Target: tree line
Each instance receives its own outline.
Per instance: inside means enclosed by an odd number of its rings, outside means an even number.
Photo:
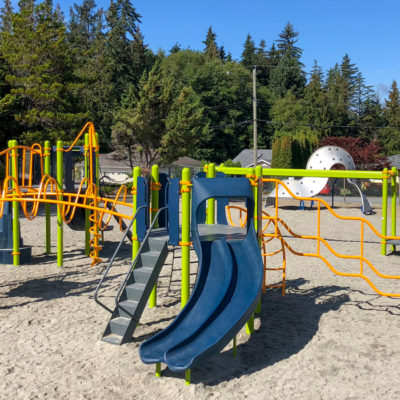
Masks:
[[[139,155],[144,167],[156,162],[170,163],[182,155],[202,160],[223,162],[236,156],[241,150],[252,146],[252,69],[257,69],[258,148],[273,148],[273,165],[277,167],[304,167],[309,155],[318,146],[333,137],[355,138],[363,147],[373,145],[379,155],[390,155],[400,152],[400,96],[396,81],[392,83],[388,98],[382,103],[373,89],[367,85],[361,72],[347,54],[328,71],[324,71],[315,63],[310,73],[306,73],[301,58],[303,51],[297,44],[299,34],[289,22],[270,46],[263,40],[257,45],[249,33],[246,38],[240,60],[234,60],[229,52],[218,44],[216,33],[210,27],[203,42],[203,50],[184,49],[178,43],[167,51],[161,50],[156,53],[149,49],[140,30],[141,16],[129,0],[112,0],[108,9],[98,8],[94,0],[86,0],[71,7],[68,20],[50,0],[37,4],[32,0],[20,0],[17,9],[13,10],[10,0],[5,0],[0,17],[0,142],[2,149],[10,137],[26,144],[48,140],[71,141],[86,120],[94,121],[103,149],[115,149],[134,163]]]

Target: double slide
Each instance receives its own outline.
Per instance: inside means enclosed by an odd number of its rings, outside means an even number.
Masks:
[[[222,350],[243,326],[253,313],[261,293],[263,272],[263,265],[252,218],[248,218],[247,226],[240,235],[229,235],[226,225],[222,231],[227,235],[216,234],[215,225],[209,234],[203,225],[199,235],[198,223],[201,212],[201,204],[209,198],[247,198],[248,216],[253,216],[254,202],[251,188],[247,178],[236,178],[234,186],[231,179],[216,178],[210,179],[199,178],[193,180],[192,233],[193,244],[199,260],[199,270],[196,284],[187,304],[168,327],[140,345],[140,357],[144,363],[166,363],[171,371],[182,371],[197,365]]]

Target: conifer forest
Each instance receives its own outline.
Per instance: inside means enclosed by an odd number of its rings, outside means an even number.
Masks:
[[[11,137],[26,145],[36,142],[63,140],[71,142],[86,121],[93,121],[99,134],[102,152],[115,150],[132,158],[135,153],[141,153],[146,167],[156,162],[167,164],[182,156],[219,163],[234,158],[241,150],[252,147],[253,127],[252,73],[256,67],[258,148],[273,148],[273,166],[303,168],[310,154],[323,143],[356,142],[360,148],[372,149],[378,158],[400,153],[400,95],[397,83],[393,80],[387,99],[380,99],[351,58],[347,53],[327,70],[322,70],[316,60],[311,70],[306,71],[302,61],[303,50],[297,45],[300,33],[289,21],[277,37],[267,37],[256,44],[250,33],[244,38],[241,59],[233,59],[229,50],[218,44],[218,34],[210,26],[197,50],[180,47],[178,37],[174,47],[153,52],[141,32],[141,14],[130,0],[112,0],[108,9],[98,8],[94,0],[86,0],[71,7],[69,15],[65,15],[49,0],[37,4],[32,0],[20,0],[17,7],[13,8],[10,0],[5,0],[0,22],[0,142],[3,150]]]

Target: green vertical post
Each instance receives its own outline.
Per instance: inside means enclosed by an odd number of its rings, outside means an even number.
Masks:
[[[50,204],[46,203],[45,206],[45,250],[48,255],[51,251],[51,222],[50,218],[51,214],[51,208]],[[50,177],[51,173],[51,149],[49,141],[45,141],[44,148],[44,174]]]
[[[90,214],[90,210],[85,208],[85,255],[88,256],[90,255],[90,218],[89,220]],[[89,174],[90,176],[89,169],[89,135],[87,132],[85,135],[85,144],[84,148],[85,150],[84,165],[85,171],[84,169],[84,174],[85,178],[89,179]],[[89,185],[87,181],[86,184],[86,189],[87,189]]]
[[[158,186],[159,182],[159,169],[158,165],[153,165],[151,171],[151,220],[153,220],[158,211],[159,207],[159,190]],[[149,307],[152,308],[156,306],[157,302],[156,295],[157,297],[157,282],[153,288],[149,300]],[[154,224],[154,228],[158,228],[158,220]]]
[[[182,243],[181,241],[182,249],[181,294],[181,307],[183,308],[186,304],[189,298],[190,286],[190,216],[190,188],[189,184],[191,177],[190,171],[187,167],[182,170]]]
[[[185,371],[185,385],[190,385],[191,381],[191,372],[190,368],[186,370]]]
[[[215,222],[215,201],[213,198],[207,200],[207,214],[206,223],[209,224],[214,224]],[[215,164],[211,162],[208,166],[207,174],[207,178],[215,178],[216,174],[215,168]]]
[[[236,334],[233,339],[233,357],[236,357],[237,355],[237,339]]]
[[[396,207],[397,189],[396,185],[397,181],[397,169],[394,167],[392,167],[391,186],[391,236],[396,236]],[[395,246],[392,245],[392,251],[396,250]]]
[[[386,167],[383,171],[382,186],[382,235],[386,236],[387,234],[387,212],[388,190],[388,170]],[[382,239],[381,246],[381,255],[386,255],[386,239]]]
[[[156,377],[161,377],[161,363],[157,362],[156,365],[156,374],[155,372]]]
[[[63,222],[62,213],[60,210],[61,206],[57,205],[57,265],[61,268],[63,265]],[[57,153],[56,157],[57,163],[57,181],[58,191],[62,193],[63,190],[63,141],[57,141]],[[63,200],[62,194],[61,194],[58,200]]]
[[[246,327],[246,333],[248,334],[252,334],[254,330],[254,312],[248,321],[247,320]],[[256,186],[252,186],[253,196],[255,202],[254,213],[255,218],[257,216],[256,210],[257,212],[257,188]],[[249,175],[255,176],[255,169],[253,168],[249,170]],[[255,219],[255,224],[254,222],[255,230],[256,228],[257,220]],[[262,175],[262,170],[261,173]]]
[[[138,179],[141,175],[141,168],[136,166],[133,170],[133,187],[132,191],[133,199],[133,205],[132,216],[136,213],[137,207],[137,187]],[[137,234],[137,222],[136,219],[133,223],[132,228],[132,261],[134,260],[139,250],[140,246],[139,239],[138,241]]]
[[[20,266],[20,249],[19,244],[20,240],[19,223],[19,205],[18,201],[13,201],[12,204],[13,216],[12,214],[13,228],[13,266]],[[9,147],[14,147],[11,153],[11,175],[17,182],[18,178],[18,158],[17,141],[12,139],[9,143]],[[13,181],[12,184],[12,188],[16,190],[17,183]],[[13,192],[13,195],[16,196],[16,192]]]
[[[100,187],[100,176],[99,155],[99,147],[100,149],[99,142],[98,134],[96,131],[95,135],[96,139],[95,154],[95,159],[96,177],[96,183],[98,190]]]

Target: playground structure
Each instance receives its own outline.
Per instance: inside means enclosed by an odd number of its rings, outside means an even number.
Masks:
[[[338,165],[344,166],[348,170],[355,170],[355,164],[349,153],[345,150],[337,146],[325,146],[316,150],[310,157],[306,166],[306,170],[330,170],[333,166]],[[281,187],[278,193],[278,197],[292,198],[292,193],[300,197],[313,197],[318,195],[324,188],[328,181],[328,177],[313,177],[309,176],[296,180],[295,179],[283,180],[284,184],[291,190],[291,193],[284,188],[286,187]],[[368,215],[372,212],[372,208],[367,198],[362,192],[360,186],[355,178],[347,178],[347,181],[356,188],[360,196],[362,205],[361,209],[363,213]],[[275,189],[267,196],[275,200]]]
[[[382,240],[382,254],[386,254],[386,247],[390,240],[397,240],[395,228],[396,212],[396,170],[379,172],[367,171],[289,170],[216,167],[210,163],[206,168],[206,178],[191,179],[189,170],[184,168],[181,179],[171,178],[159,173],[158,166],[153,166],[151,176],[147,179],[141,176],[140,168],[136,167],[133,172],[132,204],[127,202],[128,187],[122,185],[113,199],[102,197],[99,189],[98,140],[92,124],[88,122],[69,148],[58,142],[56,149],[56,175],[51,177],[50,145],[18,146],[14,140],[3,153],[6,174],[0,201],[0,215],[4,214],[8,204],[12,203],[13,261],[16,266],[20,261],[20,236],[18,220],[20,206],[28,220],[37,217],[40,203],[45,205],[46,236],[46,251],[50,253],[50,204],[57,206],[57,262],[60,267],[63,263],[63,223],[70,224],[79,210],[84,210],[86,238],[85,250],[94,265],[100,262],[100,232],[106,229],[112,217],[116,217],[124,234],[100,281],[95,294],[95,300],[112,314],[102,339],[117,345],[130,340],[148,299],[152,308],[156,305],[157,279],[167,254],[169,244],[182,247],[181,292],[182,311],[167,329],[141,345],[141,357],[146,362],[156,363],[156,373],[160,376],[160,363],[164,362],[173,370],[187,370],[186,379],[190,382],[190,369],[221,349],[247,321],[247,331],[252,333],[254,315],[261,290],[265,291],[268,287],[262,273],[264,263],[264,275],[269,269],[267,265],[269,241],[278,240],[280,245],[283,258],[283,281],[281,285],[283,293],[285,289],[286,249],[300,256],[319,257],[337,275],[363,278],[380,295],[400,297],[400,294],[387,293],[379,290],[363,272],[366,265],[379,276],[388,279],[400,279],[400,276],[381,274],[364,255],[363,231],[367,226]],[[382,179],[382,233],[378,232],[367,220],[360,218],[340,217],[322,199],[297,196],[285,183],[267,176],[294,176],[378,179]],[[361,221],[360,255],[348,256],[335,252],[321,235],[307,236],[296,233],[279,217],[278,194],[280,186],[295,199],[317,201],[319,227],[321,204],[339,218]],[[130,232],[132,237],[132,262],[115,297],[115,308],[111,310],[99,301],[99,290],[124,240]],[[68,191],[65,184],[65,156],[84,138],[83,155],[85,162],[85,177]],[[343,273],[335,269],[320,253],[320,244],[325,245],[335,256],[360,260],[360,273]],[[317,241],[316,254],[306,254],[293,250],[282,235],[283,228],[293,236]],[[275,185],[275,216],[262,211],[262,186],[266,181]],[[192,242],[199,257],[199,274],[195,289],[190,295],[190,249]],[[387,236],[387,191],[389,180],[392,187],[392,225],[391,236]],[[247,198],[245,209],[229,203],[229,198]],[[231,213],[236,208],[241,214],[239,226],[234,226]],[[116,211],[119,205],[128,207],[129,213],[123,214]],[[244,265],[252,265],[251,275],[246,275]],[[244,178],[230,178],[223,175],[244,175]],[[124,220],[130,222],[124,230]],[[230,304],[237,304],[232,311]]]

